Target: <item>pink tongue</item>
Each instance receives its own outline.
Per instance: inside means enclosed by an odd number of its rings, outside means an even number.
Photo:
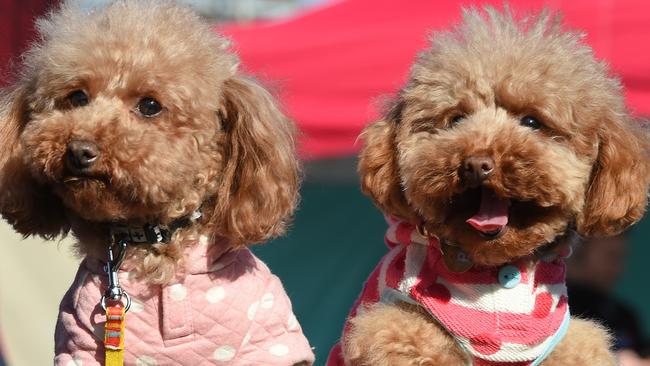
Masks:
[[[500,230],[508,224],[508,201],[500,198],[496,194],[492,189],[483,188],[481,194],[481,203],[479,211],[465,222],[472,225],[475,229],[484,233],[494,232]]]

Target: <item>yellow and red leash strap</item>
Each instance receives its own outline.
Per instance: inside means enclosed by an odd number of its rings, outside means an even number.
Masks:
[[[105,366],[124,366],[124,343],[125,317],[126,311],[124,306],[106,306],[106,319],[104,336],[105,356]]]
[[[105,366],[124,366],[124,360],[125,313],[129,310],[131,303],[130,296],[120,287],[118,273],[120,267],[124,259],[127,245],[126,241],[122,240],[118,241],[108,246],[107,257],[107,261],[104,270],[107,274],[108,286],[100,300],[100,305],[106,312],[106,319],[104,332]],[[107,300],[116,305],[117,306],[107,306]],[[124,297],[127,304],[121,304]]]

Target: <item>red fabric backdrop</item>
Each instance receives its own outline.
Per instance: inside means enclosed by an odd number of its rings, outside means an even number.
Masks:
[[[14,57],[24,50],[28,42],[34,35],[33,21],[35,17],[40,15],[54,2],[49,0],[0,0],[0,88],[10,79],[11,70]],[[5,365],[2,348],[2,337],[0,333],[0,366]]]
[[[27,44],[34,36],[34,18],[44,13],[55,0],[0,0],[0,85],[4,84],[10,77],[12,66],[15,62],[15,57],[21,53],[25,48]]]
[[[347,0],[317,9],[280,22],[219,27],[235,41],[234,49],[241,55],[244,67],[278,89],[287,112],[298,122],[302,132],[302,156],[308,159],[354,154],[358,148],[355,141],[361,128],[376,116],[381,97],[394,93],[405,81],[409,67],[418,51],[427,45],[427,36],[433,30],[441,29],[460,19],[460,7],[471,3],[500,5],[501,1],[451,0],[442,1],[420,0]],[[595,48],[598,57],[608,60],[625,85],[629,105],[636,113],[650,116],[650,3],[643,0],[519,0],[512,6],[518,14],[545,6],[562,11],[569,27],[587,31],[587,42]],[[36,0],[0,0],[0,85],[7,79],[10,58],[24,49],[26,41],[33,37],[33,18],[44,11],[52,1]]]
[[[431,31],[444,28],[461,18],[460,6],[474,3],[500,6],[501,0],[478,1],[384,0],[350,0],[338,2],[297,16],[285,21],[260,24],[219,26],[218,30],[223,31],[234,40],[234,48],[241,56],[244,68],[277,88],[287,111],[298,123],[303,133],[302,156],[308,159],[354,154],[359,147],[355,141],[362,127],[378,115],[379,97],[393,93],[405,82],[409,67],[418,51],[428,44],[427,38]],[[519,0],[510,2],[514,11],[521,14],[545,7],[562,11],[568,27],[587,31],[586,41],[595,49],[597,57],[607,59],[625,84],[628,104],[636,113],[650,116],[650,2],[643,0]]]

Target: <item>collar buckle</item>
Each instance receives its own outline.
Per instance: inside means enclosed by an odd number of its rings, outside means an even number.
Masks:
[[[167,226],[163,225],[158,225],[146,224],[142,226],[130,226],[126,224],[115,224],[111,226],[110,231],[111,242],[116,243],[120,241],[124,241],[133,244],[149,244],[170,243],[173,232],[180,228],[190,226],[201,217],[201,213],[197,210],[192,213],[189,217],[179,219]]]
[[[165,243],[169,242],[171,238],[171,233],[169,229],[164,226],[147,224],[143,226],[136,227],[132,226],[118,224],[111,227],[111,238],[113,242],[124,241],[135,244],[148,243],[150,244]]]

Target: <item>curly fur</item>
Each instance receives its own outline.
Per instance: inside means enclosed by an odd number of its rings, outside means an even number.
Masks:
[[[377,304],[352,320],[350,333],[344,345],[346,364],[352,366],[458,366],[467,364],[467,357],[451,337],[432,320],[429,315],[413,305],[403,304],[396,306]],[[540,365],[545,366],[588,365],[616,365],[615,356],[609,351],[612,336],[602,326],[584,319],[572,318],[566,334],[551,354]]]
[[[400,307],[381,304],[376,304],[351,320],[351,329],[348,341],[344,346],[346,350],[346,357],[350,365],[395,366],[399,365],[426,366],[451,365],[462,365],[467,364],[468,358],[455,344],[454,340],[450,337],[440,336],[445,333],[436,322],[424,311],[420,308],[412,305],[404,304]]]
[[[649,146],[646,132],[637,127],[625,108],[620,83],[610,76],[606,63],[595,60],[591,50],[581,43],[579,34],[563,31],[557,18],[547,14],[515,21],[510,14],[488,9],[486,17],[476,10],[466,11],[464,22],[453,31],[435,35],[432,47],[423,52],[412,68],[410,78],[384,119],[368,126],[361,136],[365,141],[359,166],[363,189],[384,212],[414,222],[423,221],[429,230],[458,243],[479,263],[494,264],[531,253],[538,244],[552,241],[574,223],[579,233],[588,236],[613,235],[638,221],[645,211],[650,171],[648,162]],[[461,197],[469,190],[461,175],[461,163],[471,156],[490,156],[497,167],[486,185],[503,197],[514,199],[509,230],[485,250],[472,244],[484,240],[464,222],[477,207]],[[531,114],[544,124],[538,131],[519,125],[519,118]],[[449,121],[457,114],[465,117],[455,126]]]
[[[411,70],[409,81],[388,109],[383,119],[368,126],[361,135],[365,143],[359,162],[362,189],[386,213],[425,227],[427,231],[461,247],[475,264],[494,266],[531,254],[541,245],[552,242],[572,228],[584,236],[614,235],[640,219],[645,211],[650,180],[650,146],[647,133],[633,121],[625,107],[620,84],[610,73],[606,64],[595,59],[590,48],[582,43],[580,35],[562,29],[558,16],[547,13],[516,20],[510,12],[486,8],[484,12],[475,9],[465,10],[463,22],[451,31],[435,34],[430,48],[422,52]],[[343,341],[344,357],[349,365],[464,365],[463,357],[449,335],[426,316],[406,306],[379,305],[350,320],[350,330]],[[477,211],[480,197],[463,176],[463,164],[469,157],[490,157],[494,162],[494,172],[482,184],[510,202],[508,227],[501,237],[486,238],[465,222]],[[614,359],[609,351],[610,337],[599,326],[586,320],[572,319],[567,335],[543,365],[614,365]],[[522,116],[533,116],[543,124],[537,131],[519,123]]]
[[[166,1],[118,1],[104,10],[87,13],[72,4],[64,5],[36,23],[40,37],[23,56],[23,65],[17,82],[2,92],[0,107],[0,212],[23,235],[38,235],[51,239],[71,231],[79,240],[79,251],[84,255],[103,256],[107,241],[107,224],[116,221],[134,223],[152,222],[165,224],[201,208],[204,217],[197,225],[177,233],[170,244],[133,249],[131,254],[139,258],[140,273],[155,283],[166,283],[180,268],[181,248],[203,234],[227,237],[233,247],[260,242],[283,233],[296,205],[299,180],[299,168],[295,152],[294,127],[278,108],[272,96],[255,81],[239,74],[237,57],[228,50],[228,43],[188,9]],[[102,153],[92,168],[92,178],[70,183],[64,182],[66,148],[71,140],[93,141]],[[145,118],[137,113],[136,105],[142,97],[152,97],[161,102],[163,110],[157,117]],[[73,108],[67,100],[71,92],[80,89],[88,93],[88,106]]]

